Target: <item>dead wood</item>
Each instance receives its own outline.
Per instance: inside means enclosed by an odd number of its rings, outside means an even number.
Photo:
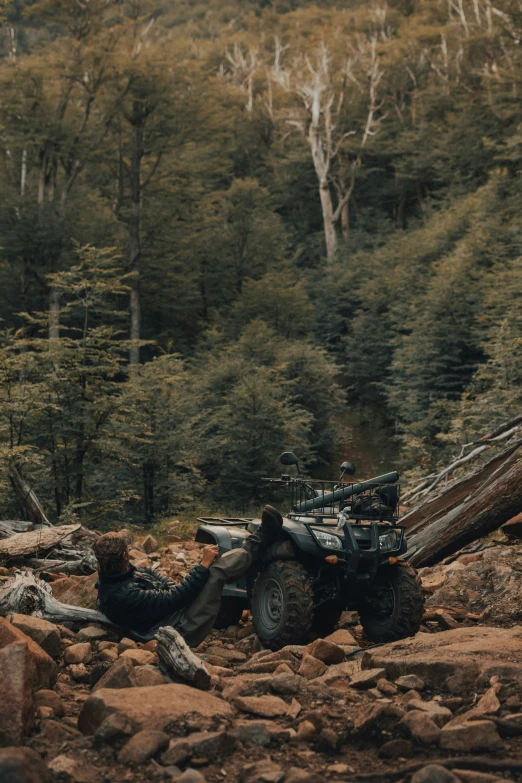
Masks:
[[[34,491],[25,480],[19,471],[13,464],[9,464],[8,469],[8,473],[11,484],[18,498],[21,507],[24,511],[26,516],[36,525],[41,525],[49,528],[51,524],[47,518],[41,505]]]
[[[463,445],[459,456],[449,465],[437,472],[429,475],[419,482],[402,496],[401,500],[403,504],[409,505],[427,495],[435,489],[442,480],[464,465],[476,459],[487,450],[517,435],[522,428],[522,415],[518,415],[481,438],[477,441]]]
[[[429,765],[436,765],[449,769],[466,770],[482,772],[522,772],[522,760],[512,759],[497,760],[481,758],[474,756],[468,757],[464,756],[456,758],[425,759],[393,770],[352,775],[347,780],[351,783],[376,783],[390,781],[408,780],[410,776],[419,770]]]
[[[22,520],[2,520],[0,523],[0,539],[7,538],[17,533],[27,532],[33,530],[33,522]]]
[[[94,556],[88,552],[85,555],[74,560],[72,559],[31,558],[24,558],[22,566],[31,568],[38,572],[45,571],[82,576],[92,574],[96,569],[96,565],[93,566],[92,560]]]
[[[181,635],[170,625],[159,629],[156,635],[158,642],[156,651],[158,656],[160,669],[170,678],[179,679],[193,684],[200,689],[209,690],[211,683],[211,677],[203,662],[192,652]]]
[[[108,626],[114,627],[112,623],[99,611],[61,603],[53,597],[50,586],[27,571],[21,571],[0,590],[0,616],[6,616],[12,614],[23,614],[37,616],[54,623],[75,622],[101,623]]]
[[[68,525],[51,527],[13,535],[9,538],[0,541],[0,559],[6,559],[29,555],[42,551],[48,551],[80,528],[79,524],[74,525]]]
[[[462,479],[431,500],[412,510],[400,520],[408,532],[408,560],[415,566],[431,565],[452,554],[468,544],[494,531],[520,511],[522,478],[522,441],[517,441],[471,475]]]

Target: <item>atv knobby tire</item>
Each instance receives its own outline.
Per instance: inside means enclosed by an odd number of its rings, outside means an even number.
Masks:
[[[298,644],[310,633],[314,612],[314,595],[309,575],[303,565],[295,561],[279,560],[270,564],[257,577],[253,589],[251,605],[253,623],[258,637],[265,646],[277,650],[289,644]]]
[[[394,641],[415,635],[418,631],[423,617],[424,605],[420,578],[412,567],[404,563],[391,566],[383,566],[378,571],[374,588],[359,610],[360,620],[366,636],[369,640],[375,643],[384,643]]]

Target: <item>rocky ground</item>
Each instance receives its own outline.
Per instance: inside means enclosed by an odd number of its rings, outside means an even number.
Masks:
[[[427,598],[424,626],[416,637],[387,645],[370,646],[364,639],[355,613],[345,613],[337,630],[331,636],[272,652],[262,649],[246,612],[240,624],[214,633],[196,650],[211,674],[211,690],[203,691],[173,680],[158,660],[155,641],[140,645],[102,627],[67,627],[19,614],[0,619],[0,782],[5,783],[94,783],[161,780],[189,783],[319,783],[323,781],[401,781],[417,783],[486,783],[497,780],[522,780],[522,630],[519,626],[522,546],[512,534],[497,542],[487,539],[449,562],[420,571]],[[136,540],[130,553],[135,564],[151,566],[179,579],[199,560],[199,545],[169,532],[160,547],[152,535]],[[62,602],[93,606],[96,575],[63,577],[47,574],[53,593]],[[8,581],[13,574],[3,568],[0,579]]]

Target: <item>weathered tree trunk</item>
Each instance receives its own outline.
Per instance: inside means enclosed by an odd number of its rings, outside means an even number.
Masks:
[[[338,244],[333,212],[332,196],[327,182],[320,183],[320,198],[323,217],[325,237],[326,251],[327,259],[328,263],[332,263],[336,256]]]
[[[11,463],[8,468],[8,473],[11,484],[27,517],[36,525],[51,526],[35,493],[21,475],[18,469]]]
[[[0,523],[0,539],[4,538],[8,538],[18,533],[24,533],[33,529],[33,522],[22,520],[2,520]]]
[[[472,475],[466,477],[432,500],[414,509],[401,520],[408,532],[408,559],[413,565],[422,566],[431,565],[452,554],[471,542],[492,532],[522,510],[522,444],[519,440],[503,453],[498,455]]]
[[[96,623],[114,627],[105,615],[95,610],[61,603],[52,596],[50,585],[36,578],[31,572],[22,572],[0,589],[0,616],[15,614],[35,615],[54,623],[75,622],[81,622]]]
[[[209,690],[211,683],[210,675],[204,664],[190,649],[181,635],[173,628],[168,626],[159,629],[156,635],[158,642],[156,651],[158,656],[160,669],[170,678],[179,679],[190,682],[200,689]]]
[[[0,541],[0,558],[13,558],[36,553],[48,551],[73,533],[81,528],[80,524],[73,525],[56,526],[13,535],[9,538]]]

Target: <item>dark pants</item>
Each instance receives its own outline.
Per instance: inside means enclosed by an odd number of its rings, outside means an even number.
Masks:
[[[253,559],[251,554],[248,550],[241,547],[230,551],[219,557],[210,568],[210,576],[205,586],[193,602],[187,607],[166,618],[155,626],[150,632],[150,639],[160,627],[171,626],[181,634],[190,647],[195,647],[201,643],[212,629],[220,609],[222,591],[226,583],[235,581],[246,572],[252,563]]]

